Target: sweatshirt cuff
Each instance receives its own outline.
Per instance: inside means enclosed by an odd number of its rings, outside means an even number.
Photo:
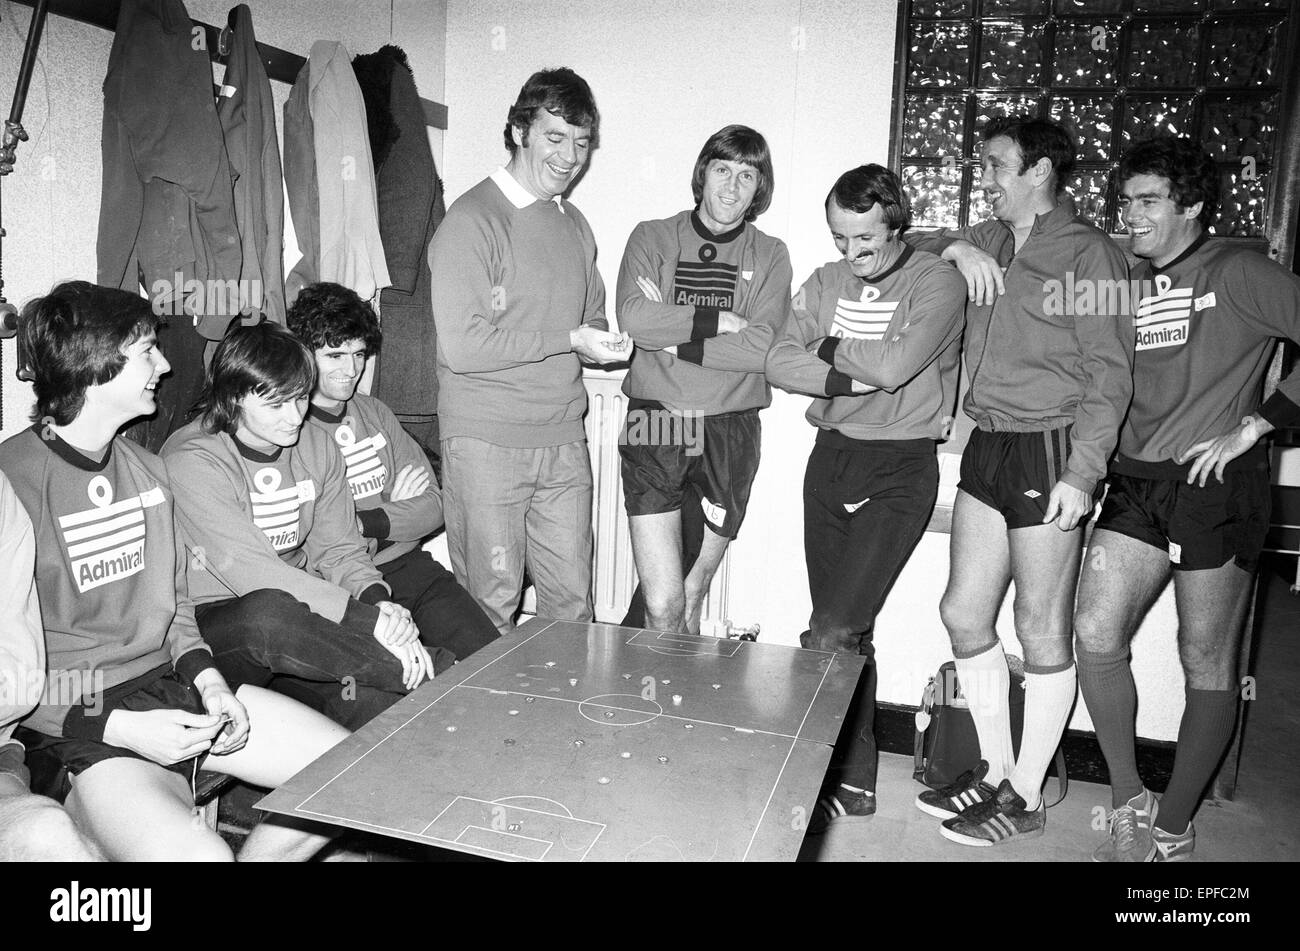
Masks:
[[[1060,477],[1060,481],[1065,483],[1091,496],[1094,494],[1097,480],[1088,478],[1071,469],[1067,469]]]
[[[700,340],[693,340],[686,343],[679,344],[677,347],[677,355],[678,359],[697,365],[702,365],[704,353],[704,341]]]
[[[385,585],[379,582],[375,582],[366,588],[358,595],[357,600],[365,604],[373,606],[382,601],[391,600],[391,593]]]
[[[691,337],[691,341],[699,341],[717,336],[720,310],[715,307],[698,306],[694,308]]]
[[[1300,407],[1279,389],[1261,405],[1258,411],[1259,415],[1276,429],[1294,426],[1300,421]]]
[[[828,364],[834,365],[834,356],[837,348],[840,342],[841,338],[832,336],[827,336],[819,346],[817,350],[817,357]]]
[[[195,648],[187,652],[175,661],[173,665],[175,672],[184,680],[192,685],[199,674],[204,670],[216,666],[209,650],[202,648]]]
[[[846,374],[832,367],[828,373],[826,383],[826,392],[828,396],[853,395],[852,384],[852,378]]]
[[[380,508],[359,510],[357,514],[362,530],[362,535],[367,538],[384,539],[388,538],[391,533],[391,524],[387,512]]]
[[[379,617],[379,610],[372,605],[364,603],[356,599],[349,598],[341,623],[342,626],[350,630],[362,630],[372,634]]]
[[[543,349],[547,357],[572,352],[572,344],[569,331],[552,331],[541,333]]]

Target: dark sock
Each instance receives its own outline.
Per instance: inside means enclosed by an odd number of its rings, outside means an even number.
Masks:
[[[1185,832],[1194,812],[1201,800],[1202,794],[1230,741],[1237,717],[1238,695],[1236,690],[1204,690],[1188,689],[1185,709],[1180,724],[1173,773],[1165,795],[1161,798],[1156,827],[1171,834],[1180,835]]]
[[[1087,651],[1076,643],[1076,664],[1079,684],[1083,698],[1093,722],[1099,744],[1107,763],[1112,791],[1112,808],[1117,808],[1142,791],[1143,785],[1136,766],[1135,735],[1136,692],[1126,648],[1110,653],[1095,653]]]

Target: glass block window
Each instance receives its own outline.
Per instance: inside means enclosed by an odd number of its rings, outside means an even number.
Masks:
[[[1285,51],[1290,0],[904,0],[900,56],[903,93],[895,120],[894,159],[904,176],[918,227],[961,226],[986,216],[988,208],[979,189],[979,130],[989,118],[1013,112],[1049,116],[1068,126],[1079,141],[1079,165],[1069,187],[1081,211],[1111,233],[1122,233],[1114,171],[1120,154],[1136,140],[1160,131],[1198,138],[1221,166],[1223,193],[1215,233],[1257,239],[1266,237],[1268,195],[1279,138],[1278,122],[1283,63],[1299,51]]]

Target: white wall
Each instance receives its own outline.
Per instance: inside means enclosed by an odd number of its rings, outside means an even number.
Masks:
[[[710,133],[729,122],[747,123],[765,134],[772,148],[777,186],[772,206],[756,224],[788,243],[797,283],[836,253],[826,231],[821,202],[837,175],[868,160],[887,164],[897,9],[896,0],[828,0],[812,4],[764,0],[663,0],[652,5],[575,0],[534,0],[526,5],[500,0],[449,0],[447,21],[447,100],[452,110],[444,167],[449,199],[456,198],[507,158],[500,137],[507,109],[530,72],[547,67],[569,65],[590,82],[601,111],[601,143],[571,197],[590,220],[600,248],[599,267],[611,293],[627,235],[640,220],[668,216],[692,204],[688,180],[699,148]],[[802,546],[801,484],[814,432],[802,417],[808,399],[779,393],[763,416],[763,456],[744,528],[732,549],[730,614],[737,623],[761,622],[765,642],[795,644],[811,612]],[[882,700],[916,704],[927,678],[951,653],[937,612],[947,576],[947,534],[927,534],[899,582],[878,624]],[[1172,608],[1167,598],[1158,605],[1135,645],[1135,671],[1142,697],[1138,731],[1146,737],[1171,738],[1184,700],[1173,644]],[[1007,605],[1000,628],[1009,650],[1018,654]],[[1082,730],[1092,726],[1081,703],[1071,725]]]
[[[23,119],[32,140],[19,146],[16,170],[3,180],[4,252],[5,297],[19,306],[64,279],[95,279],[95,247],[101,184],[102,85],[113,38],[112,32],[52,15],[48,17]],[[251,10],[257,40],[305,56],[316,39],[340,39],[352,54],[371,52],[389,42],[406,50],[421,96],[444,103],[446,0],[258,0],[246,0]],[[7,116],[32,10],[6,2],[0,9],[0,107]],[[4,411],[0,424],[0,439],[26,426],[31,399],[30,388],[13,378],[14,348],[12,339],[2,344]],[[187,0],[187,10],[193,19],[222,26],[234,0]],[[290,86],[272,81],[279,125]],[[286,205],[287,256],[290,267],[297,259]],[[435,158],[441,160],[442,132],[430,130]]]
[[[896,3],[891,0],[798,4],[773,0],[670,0],[646,6],[581,0],[538,0],[525,6],[501,0],[451,1],[448,8],[447,96],[452,110],[445,171],[449,197],[458,196],[505,159],[501,133],[508,107],[531,71],[568,64],[590,82],[601,111],[600,146],[572,197],[591,222],[600,247],[599,266],[611,295],[627,235],[639,221],[670,215],[693,204],[689,182],[696,154],[710,134],[729,122],[747,123],[766,135],[773,152],[776,189],[771,207],[756,224],[789,245],[797,282],[835,254],[822,214],[823,197],[839,173],[864,161],[887,161]],[[732,556],[732,602],[737,621],[760,621],[771,639],[789,642],[805,626],[810,605],[802,565],[801,482],[813,431],[802,416],[808,400],[779,393],[763,416],[764,454],[745,525]]]

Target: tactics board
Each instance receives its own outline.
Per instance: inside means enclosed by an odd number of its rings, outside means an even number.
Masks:
[[[533,619],[413,692],[257,804],[263,809],[499,859],[534,861],[794,860],[863,662],[857,657],[788,647],[592,624]]]

